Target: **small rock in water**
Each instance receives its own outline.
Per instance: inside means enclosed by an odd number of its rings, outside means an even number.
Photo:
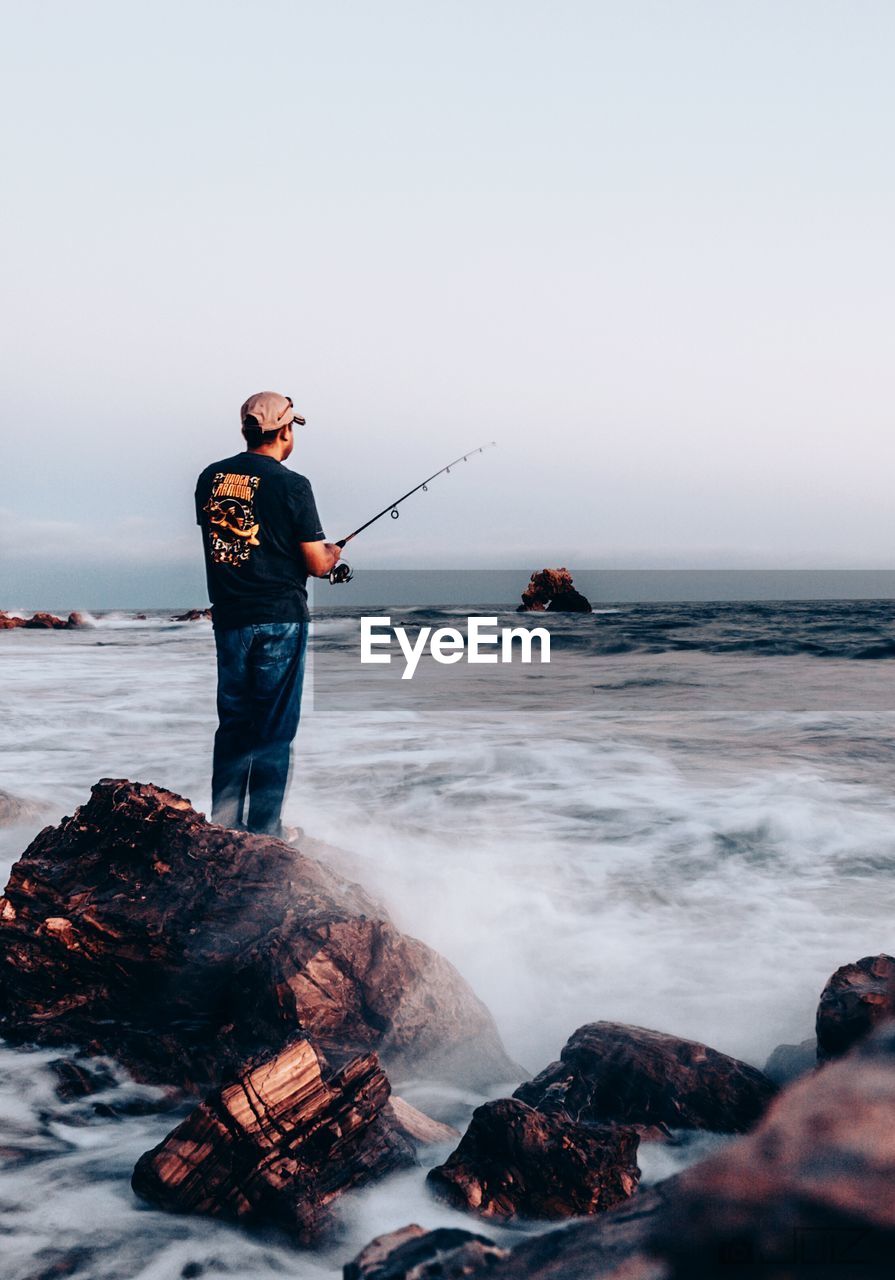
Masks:
[[[829,979],[820,997],[816,1022],[818,1060],[823,1061],[843,1054],[880,1022],[895,1015],[895,958],[884,953],[876,956],[867,956],[854,963],[840,967]]]
[[[533,573],[528,586],[522,594],[522,603],[516,612],[533,611],[592,613],[592,607],[589,601],[574,588],[571,574],[564,568],[546,569]]]
[[[569,1115],[593,1123],[614,1122],[631,1125],[703,1130],[724,1133],[746,1132],[758,1119],[776,1092],[774,1084],[757,1069],[702,1044],[657,1031],[610,1022],[588,1023],[574,1032],[557,1061],[515,1091],[514,1096],[543,1111],[561,1109]]]
[[[458,1147],[444,1164],[430,1171],[427,1181],[435,1194],[458,1208],[469,1210],[482,1217],[502,1219],[523,1218],[555,1219],[599,1213],[631,1196],[640,1178],[636,1161],[639,1136],[631,1127],[579,1123],[564,1114],[543,1114],[515,1098],[498,1100],[478,1107]]]
[[[164,1210],[202,1214],[284,1229],[306,1246],[317,1242],[331,1226],[333,1204],[344,1192],[416,1162],[415,1145],[387,1109],[390,1087],[375,1054],[354,1059],[334,1073],[308,1041],[297,1041],[273,1058],[247,1067],[234,1082],[212,1093],[154,1149],[140,1157],[131,1180],[135,1193]]]
[[[25,618],[17,615],[11,615],[5,612],[0,611],[0,630],[7,630],[18,629],[25,626]]]

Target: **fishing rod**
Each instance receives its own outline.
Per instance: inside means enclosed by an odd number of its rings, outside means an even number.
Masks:
[[[396,500],[385,507],[378,513],[336,544],[340,548],[344,548],[347,544],[381,518],[388,514],[394,519],[400,518],[399,505],[418,491],[427,492],[429,483],[442,474],[450,474],[452,468],[490,447],[494,447],[497,442],[489,442],[462,455],[437,471]],[[346,583],[352,579],[353,572],[347,563],[340,561],[331,571],[329,575],[330,582],[334,585]]]

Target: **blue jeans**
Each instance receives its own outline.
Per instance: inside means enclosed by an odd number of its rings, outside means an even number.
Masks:
[[[212,793],[212,822],[229,827],[246,826],[250,831],[281,835],[281,807],[290,776],[292,743],[299,723],[308,629],[308,623],[266,623],[215,631],[218,676],[217,703],[219,723],[214,742]],[[243,818],[248,797],[248,820]]]

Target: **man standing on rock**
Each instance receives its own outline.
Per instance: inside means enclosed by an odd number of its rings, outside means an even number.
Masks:
[[[306,421],[295,413],[291,398],[269,391],[251,396],[240,409],[246,451],[207,466],[198,478],[195,495],[197,522],[201,525],[217,655],[217,704],[219,723],[214,742],[212,793],[212,822],[282,837],[281,808],[290,773],[292,742],[298,729],[309,619],[306,576],[325,577],[339,560],[340,548],[325,540],[309,480],[283,466],[294,449],[294,427]]]

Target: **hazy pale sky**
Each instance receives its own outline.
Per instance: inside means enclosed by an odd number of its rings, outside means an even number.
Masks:
[[[887,0],[505,0],[154,1],[4,3],[0,82],[3,121],[2,570],[0,605],[154,603],[205,591],[190,496],[200,467],[239,448],[238,406],[253,390],[283,390],[309,419],[291,464],[311,477],[329,536],[339,537],[457,452],[494,438],[500,444],[357,540],[353,562],[373,566],[892,566],[895,159],[895,7]]]

